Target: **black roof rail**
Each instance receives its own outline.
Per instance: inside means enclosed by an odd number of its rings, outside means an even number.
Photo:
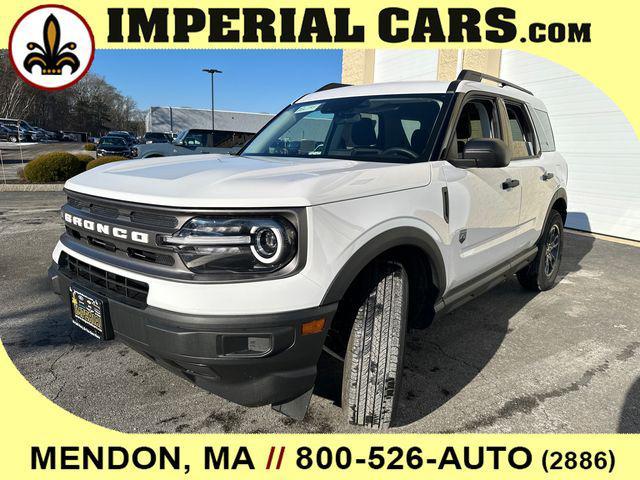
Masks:
[[[455,91],[459,83],[464,80],[480,82],[483,80],[489,80],[497,83],[503,87],[507,86],[516,89],[533,96],[532,92],[520,86],[491,75],[476,71],[463,69],[459,74],[456,80],[449,85],[448,91]]]
[[[350,84],[337,83],[333,82],[335,83],[329,83],[323,86],[316,90],[316,92],[318,92],[332,89],[350,86],[353,86]]]

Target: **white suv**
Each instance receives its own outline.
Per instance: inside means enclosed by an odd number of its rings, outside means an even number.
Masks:
[[[519,86],[475,72],[463,71],[453,83],[429,82],[393,83],[358,86],[328,85],[291,103],[236,155],[201,155],[110,163],[82,174],[66,182],[68,203],[62,208],[66,229],[55,249],[50,274],[54,289],[69,304],[73,323],[103,340],[117,338],[167,368],[222,397],[246,406],[267,405],[296,419],[304,416],[316,379],[318,358],[323,350],[344,362],[342,405],[352,424],[386,428],[392,421],[401,381],[406,328],[427,326],[436,314],[455,308],[515,273],[525,288],[538,291],[552,288],[558,274],[567,206],[567,165],[556,149],[544,103]]]

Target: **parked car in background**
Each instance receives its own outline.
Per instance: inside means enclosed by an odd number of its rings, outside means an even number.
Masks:
[[[17,127],[13,126],[5,125],[0,124],[0,141],[6,141],[10,142],[15,143],[19,141],[21,142],[25,141],[24,135],[20,131]]]
[[[24,137],[24,141],[38,141],[44,138],[44,135],[41,133],[34,127],[24,120],[7,118],[0,118],[0,124],[7,126],[12,126],[18,128],[21,132]]]
[[[101,138],[99,141],[96,148],[96,157],[111,156],[121,156],[131,158],[133,155],[131,146],[126,139],[120,136],[110,135]]]
[[[174,140],[170,143],[156,143],[137,145],[135,158],[146,158],[170,156],[198,154],[207,153],[234,153],[240,149],[254,134],[250,134],[221,131],[215,131],[203,129],[190,129],[180,132]]]
[[[109,132],[108,132],[107,136],[112,137],[118,137],[122,138],[126,141],[129,146],[137,144],[137,140],[135,136],[133,136],[130,132],[122,131],[111,131]]]
[[[160,132],[146,132],[142,139],[144,144],[161,143],[171,143],[173,140],[172,135]]]
[[[43,141],[51,141],[55,140],[56,135],[54,132],[46,130],[40,127],[33,127],[33,128],[40,136],[40,140]]]

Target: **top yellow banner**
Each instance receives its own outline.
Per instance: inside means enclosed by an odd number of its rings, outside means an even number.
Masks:
[[[603,15],[600,8],[595,12],[596,4],[580,2],[580,9],[573,8],[578,2],[554,2],[547,0],[537,2],[511,1],[506,5],[485,1],[434,1],[424,4],[417,2],[390,3],[377,0],[346,3],[333,0],[304,3],[288,1],[274,2],[247,0],[239,7],[237,2],[207,2],[179,3],[163,0],[152,2],[126,2],[99,0],[92,2],[72,0],[64,3],[88,21],[95,38],[96,48],[380,48],[385,47],[441,48],[448,45],[499,48],[527,45],[533,47],[551,44],[579,50],[585,45],[606,38],[610,41],[621,41],[632,29],[633,16]],[[41,3],[25,1],[7,5],[3,8],[6,21],[0,28],[0,48],[5,48],[12,28],[23,14]]]

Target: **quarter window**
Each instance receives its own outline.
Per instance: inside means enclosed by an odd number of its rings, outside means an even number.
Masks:
[[[555,143],[551,124],[547,112],[537,109],[533,109],[533,119],[541,146],[541,151],[546,152],[555,151]]]

